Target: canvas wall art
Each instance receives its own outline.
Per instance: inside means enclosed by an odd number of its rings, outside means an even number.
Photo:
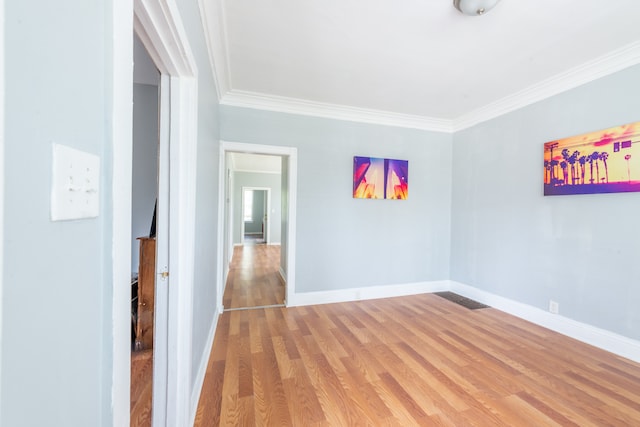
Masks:
[[[368,157],[364,157],[354,156],[353,179],[353,198],[360,198],[383,199],[393,199],[406,200],[408,197],[408,160],[402,160]]]
[[[544,195],[560,195],[627,192],[636,192],[640,190],[640,122],[624,125],[544,143]]]

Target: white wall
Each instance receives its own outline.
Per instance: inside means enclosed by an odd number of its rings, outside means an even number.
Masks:
[[[640,244],[640,224],[637,213],[640,209],[638,193],[629,193],[543,197],[543,143],[554,140],[640,120],[640,66],[636,66],[455,134],[453,145],[453,184],[451,278],[491,293],[546,310],[551,299],[559,302],[560,315],[635,339],[640,339],[640,285]]]
[[[451,135],[432,132],[364,124],[225,106],[221,106],[221,139],[228,141],[298,147],[298,161],[296,292],[322,291],[381,285],[391,285],[448,279],[451,193]],[[352,199],[353,155],[361,155],[409,160],[409,201]]]

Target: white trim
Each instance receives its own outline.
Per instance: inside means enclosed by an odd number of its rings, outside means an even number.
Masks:
[[[195,251],[195,216],[197,148],[197,80],[193,78],[185,78],[171,77],[172,116],[177,111],[180,117],[172,117],[171,166],[170,201],[170,256],[169,265],[173,283],[169,288],[168,333],[167,417],[166,426],[186,425],[189,415],[190,384],[192,356],[192,315]]]
[[[218,217],[217,238],[218,236],[217,247],[218,255],[216,258],[216,270],[218,273],[216,291],[216,300],[219,306],[222,306],[223,294],[229,269],[229,262],[225,258],[226,251],[225,250],[226,241],[225,226],[231,226],[225,223],[225,218],[227,218],[226,209],[229,204],[226,198],[231,196],[227,192],[228,181],[226,153],[221,142],[220,147],[218,167],[219,174],[218,191]]]
[[[235,152],[274,155],[285,157],[288,162],[288,194],[289,198],[288,205],[288,216],[287,245],[288,279],[286,283],[286,300],[295,293],[295,263],[296,241],[297,177],[297,147],[277,146],[220,141],[219,165],[218,214],[217,268],[218,273],[217,282],[217,301],[222,304],[226,275],[226,269],[222,268],[223,259],[225,205],[224,176],[226,169],[227,152]]]
[[[111,193],[113,214],[112,219],[112,245],[111,249],[112,269],[112,355],[112,386],[111,390],[112,422],[114,427],[129,426],[130,420],[130,378],[131,290],[130,286],[131,272],[131,203],[132,155],[133,43],[133,0],[113,2],[111,19],[113,51],[110,113],[112,118],[110,144],[112,148]]]
[[[451,133],[453,128],[453,121],[448,119],[442,119],[377,110],[360,108],[278,96],[232,89],[223,95],[220,103],[224,105],[249,108],[333,119],[367,123]]]
[[[202,23],[205,33],[205,40],[211,69],[218,98],[218,102],[231,88],[230,77],[230,71],[228,57],[228,40],[224,7],[224,2],[221,0],[212,1],[198,0]],[[218,49],[214,49],[214,40],[219,42]]]
[[[278,272],[280,277],[284,284],[287,280],[285,271],[284,270],[282,267],[283,266],[279,266]]]
[[[166,372],[154,372],[154,377],[166,376],[166,391],[155,387],[162,382],[154,380],[154,399],[163,400],[158,396],[165,395],[167,405],[153,405],[152,422],[154,426],[186,425],[190,415],[190,387],[192,352],[191,342],[192,334],[192,302],[194,267],[196,166],[197,126],[197,68],[175,0],[134,0],[134,22],[135,30],[162,75],[170,76],[171,129],[170,134],[170,208],[169,265],[170,279],[167,318]],[[162,357],[165,352],[157,348],[155,357]],[[127,35],[132,40],[131,25]]]
[[[450,281],[450,290],[454,292],[538,325],[626,358],[640,363],[640,342],[600,328],[583,323],[525,304],[496,295],[456,281]]]
[[[200,360],[201,360],[194,383],[191,396],[191,408],[190,413],[189,426],[193,426],[195,422],[195,418],[197,413],[197,409],[201,394],[209,362],[219,318],[222,313],[222,311],[219,306],[216,310],[213,321],[210,327],[209,333]]]
[[[288,203],[286,241],[286,276],[285,286],[286,296],[285,305],[289,304],[289,300],[296,293],[296,241],[297,219],[297,148],[292,148],[288,157],[287,172]]]
[[[538,325],[634,361],[640,362],[640,342],[606,330],[570,319],[535,307],[502,297],[456,281],[447,280],[391,285],[387,285],[336,290],[300,293],[288,297],[287,306],[301,306],[396,297],[444,291],[450,291],[485,304],[512,315]],[[280,269],[280,275],[284,277],[284,272]]]
[[[430,281],[402,284],[376,286],[344,289],[338,290],[310,292],[306,293],[298,293],[288,298],[288,306],[300,306],[364,300],[404,296],[445,291],[449,289],[449,280],[441,280],[439,281]]]
[[[5,101],[4,58],[4,0],[0,0],[0,312],[3,305],[3,282],[4,242],[4,164],[5,160],[4,155],[5,133],[4,129],[5,111]],[[0,384],[2,384],[1,378],[2,354],[2,332],[3,328],[2,317],[0,314]],[[0,402],[2,402],[1,395],[1,391],[2,387],[0,387]],[[2,419],[0,407],[0,420]]]
[[[640,63],[640,40],[563,72],[510,95],[453,119],[439,118],[354,107],[279,96],[229,88],[222,92],[220,103],[225,105],[302,115],[410,128],[449,133],[457,132],[524,107]]]
[[[176,4],[176,0],[134,0],[134,24],[135,30],[154,63],[161,73],[173,76],[183,76],[192,77],[197,75],[197,69],[195,60],[188,43],[188,38],[180,17],[179,11]]]
[[[640,63],[640,40],[630,44],[587,62],[579,66],[558,74],[506,97],[463,115],[454,120],[453,127],[454,132],[459,131],[508,113],[582,85]]]
[[[250,173],[270,174],[281,175],[280,171],[261,170],[255,169],[232,169],[233,172]]]

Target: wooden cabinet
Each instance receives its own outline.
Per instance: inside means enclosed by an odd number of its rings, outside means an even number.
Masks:
[[[138,306],[135,335],[135,350],[151,349],[153,345],[154,311],[155,278],[156,238],[142,237],[138,239],[140,243],[140,256],[138,278]]]

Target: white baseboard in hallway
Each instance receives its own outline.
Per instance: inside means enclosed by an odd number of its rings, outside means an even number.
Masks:
[[[208,337],[204,347],[197,373],[196,379],[195,379],[191,393],[190,422],[189,426],[194,424],[198,406],[210,357],[212,349],[219,318],[223,311],[222,307],[218,307],[214,316],[212,324],[210,328]]]
[[[603,329],[568,318],[557,314],[553,314],[545,310],[496,295],[456,281],[450,281],[450,291],[485,304],[520,318],[583,342],[640,363],[640,342]]]
[[[305,293],[296,293],[287,303],[288,306],[299,306],[363,300],[404,296],[443,291],[448,290],[449,284],[448,280],[441,281],[433,281],[404,284],[376,286],[326,291],[322,291]]]
[[[405,284],[377,286],[294,294],[287,302],[287,306],[299,306],[364,300],[382,298],[386,298],[447,291],[453,292],[546,328],[634,361],[640,362],[640,341],[636,340],[584,323],[526,304],[513,300],[452,280],[440,280]]]

